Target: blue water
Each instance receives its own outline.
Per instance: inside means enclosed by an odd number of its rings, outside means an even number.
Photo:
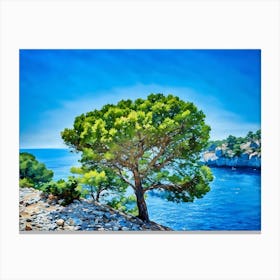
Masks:
[[[211,191],[205,195],[202,199],[198,199],[191,203],[175,203],[167,201],[156,194],[148,194],[147,202],[150,219],[156,222],[170,227],[175,230],[261,230],[261,175],[259,170],[245,169],[239,169],[235,170],[220,168],[211,168],[215,178],[211,185]],[[20,150],[34,154],[38,160],[45,163],[48,168],[54,170],[54,179],[67,178],[70,174],[70,167],[78,165],[79,154],[72,153],[68,150],[60,149],[24,149]]]

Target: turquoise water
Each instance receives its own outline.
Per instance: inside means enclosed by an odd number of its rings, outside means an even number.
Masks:
[[[150,219],[156,222],[170,227],[176,230],[261,230],[261,174],[259,170],[247,169],[239,169],[235,170],[220,168],[211,168],[215,178],[211,185],[211,191],[204,196],[204,198],[195,200],[193,203],[175,203],[166,201],[156,193],[148,193],[147,203]],[[38,160],[45,163],[48,168],[54,170],[54,179],[67,178],[70,174],[70,167],[78,165],[79,154],[72,153],[68,150],[62,149],[22,149],[21,151],[29,152],[35,155]]]

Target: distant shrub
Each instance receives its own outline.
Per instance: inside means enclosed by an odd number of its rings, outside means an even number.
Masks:
[[[233,147],[233,152],[234,156],[240,156],[242,154],[242,150],[241,149],[240,144],[235,144]]]
[[[36,160],[35,156],[29,153],[20,153],[19,161],[19,165],[20,187],[29,187],[40,188],[41,185],[47,182],[51,181],[54,172],[46,168],[45,164],[41,163],[40,162]]]

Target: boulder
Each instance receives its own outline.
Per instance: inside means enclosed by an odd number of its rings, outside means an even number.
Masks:
[[[57,225],[60,226],[64,226],[64,220],[62,219],[58,219],[56,222]]]

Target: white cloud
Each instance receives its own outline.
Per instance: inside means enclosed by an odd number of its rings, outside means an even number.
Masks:
[[[250,123],[244,122],[241,117],[231,112],[225,110],[217,98],[210,96],[206,96],[201,93],[195,92],[188,88],[170,88],[157,85],[145,85],[139,84],[132,87],[120,88],[116,88],[108,94],[107,92],[99,92],[94,94],[87,94],[88,98],[82,98],[70,101],[66,101],[61,104],[61,108],[47,111],[43,113],[43,117],[44,121],[40,124],[40,128],[30,134],[25,134],[21,135],[21,148],[61,148],[65,147],[59,133],[65,128],[72,127],[75,117],[81,114],[95,109],[99,109],[104,105],[108,103],[115,103],[121,99],[135,99],[140,97],[144,98],[152,92],[156,93],[160,92],[166,94],[171,93],[178,96],[183,99],[193,102],[206,114],[206,121],[211,127],[211,139],[222,139],[226,137],[230,134],[238,136],[244,136],[250,130],[254,131],[260,128],[260,124],[256,123]]]

